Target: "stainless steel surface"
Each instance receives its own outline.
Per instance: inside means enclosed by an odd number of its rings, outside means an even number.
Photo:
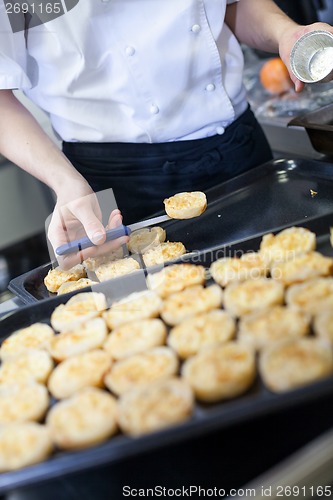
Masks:
[[[167,215],[163,215],[161,216],[156,217],[149,219],[148,219],[135,223],[128,225],[128,226],[132,232],[133,231],[150,226],[151,226],[162,223],[163,222],[171,220],[171,218]]]
[[[292,49],[290,56],[290,62],[292,71],[298,79],[306,83],[312,83],[322,81],[326,81],[330,79],[333,68],[333,35],[327,31],[317,30],[305,34],[298,40],[296,42]]]

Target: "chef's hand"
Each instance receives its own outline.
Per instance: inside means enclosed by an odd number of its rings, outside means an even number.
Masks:
[[[106,230],[101,222],[102,218],[101,211],[96,194],[92,191],[84,185],[79,197],[77,192],[74,200],[68,201],[68,194],[58,198],[51,220],[48,230],[48,237],[51,244],[60,267],[64,269],[69,269],[77,264],[90,257],[101,255],[118,248],[123,244],[128,243],[128,236],[124,236],[112,241],[105,243],[106,235]],[[95,246],[63,256],[58,256],[55,249],[62,245],[87,235]],[[111,212],[107,226],[109,230],[122,224],[122,216],[119,210],[116,209]]]
[[[323,30],[328,31],[333,34],[333,26],[326,23],[319,22],[304,26],[291,26],[288,30],[284,32],[279,45],[279,50],[280,56],[283,61],[287,67],[291,78],[295,86],[295,92],[301,92],[304,87],[304,83],[297,79],[297,78],[293,73],[291,69],[290,62],[290,56],[292,48],[295,43],[300,37],[309,32],[317,30]]]

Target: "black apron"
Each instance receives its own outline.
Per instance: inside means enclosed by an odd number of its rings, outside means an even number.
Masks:
[[[249,107],[245,112],[226,129],[224,134],[201,139],[152,144],[148,143],[101,143],[63,142],[63,152],[75,167],[85,178],[95,192],[110,188],[113,189],[118,208],[122,211],[124,223],[128,224],[138,221],[164,209],[163,199],[178,192],[199,190],[204,191],[272,159],[272,153],[262,129]]]

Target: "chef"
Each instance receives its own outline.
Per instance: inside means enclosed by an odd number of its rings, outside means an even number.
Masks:
[[[161,209],[164,198],[180,191],[206,190],[271,159],[272,154],[262,130],[248,105],[242,75],[244,61],[240,43],[280,55],[289,69],[289,56],[292,45],[305,32],[317,29],[333,30],[331,26],[321,23],[301,27],[286,16],[272,0],[82,0],[59,14],[60,2],[49,2],[49,16],[37,11],[43,3],[29,1],[30,11],[23,10],[25,3],[0,1],[0,152],[13,162],[46,184],[54,191],[57,200],[48,236],[54,248],[68,241],[69,235],[77,236],[82,229],[97,246],[105,242],[105,233],[100,211],[94,192],[111,188],[122,213],[114,209],[107,226],[114,227],[122,222],[129,223],[142,219]],[[12,89],[19,89],[49,115],[53,129],[63,144],[62,151],[52,142],[27,110],[12,93]],[[22,29],[15,29],[13,21],[14,6],[17,20],[21,21]],[[302,83],[291,74],[297,92],[302,89]],[[109,248],[127,241],[126,236],[116,242],[108,243]],[[74,263],[72,255],[63,265],[69,267]],[[88,249],[81,258],[90,256],[94,250]],[[42,20],[38,23],[32,22],[36,17]]]

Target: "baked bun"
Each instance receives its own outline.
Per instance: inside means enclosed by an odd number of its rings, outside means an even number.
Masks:
[[[42,323],[34,323],[28,327],[18,330],[13,333],[2,342],[0,350],[0,358],[4,361],[16,356],[30,349],[41,349],[47,350],[50,340],[54,337],[55,333],[49,325]]]
[[[169,261],[174,260],[179,258],[186,253],[186,249],[182,242],[164,242],[159,245],[154,247],[147,251],[143,255],[143,260],[146,267],[154,266]]]
[[[76,329],[60,333],[54,336],[50,342],[49,351],[55,361],[60,362],[74,355],[82,354],[91,350],[100,348],[105,341],[108,333],[108,330],[104,318],[94,318],[81,325]]]
[[[313,315],[323,311],[333,309],[333,278],[330,277],[326,278],[318,278],[298,284],[292,285],[287,289],[285,296],[286,303],[290,306],[303,310],[307,313]]]
[[[1,429],[1,424],[22,421],[40,421],[44,416],[48,408],[49,402],[49,398],[47,390],[45,386],[34,382],[27,382],[25,383],[7,383],[0,386],[0,427]]]
[[[229,257],[221,258],[212,263],[210,267],[210,273],[215,282],[223,287],[232,282],[243,281],[249,279],[255,279],[264,276],[268,274],[269,269],[261,255],[255,252],[251,252],[243,255],[241,258],[233,257]]]
[[[84,448],[96,445],[104,441],[113,435],[117,430],[117,404],[115,398],[107,392],[100,389],[89,387],[81,391],[70,398],[60,402],[53,406],[49,412],[46,421],[52,439],[58,448],[67,450]]]
[[[175,219],[188,219],[196,217],[201,215],[205,211],[207,206],[207,201],[206,196],[203,192],[198,191],[194,192],[184,192],[178,193],[171,197],[164,200],[165,210],[168,216]]]
[[[165,242],[166,238],[166,232],[162,227],[156,226],[154,227],[148,227],[144,228],[134,231],[130,234],[128,245],[128,250],[132,253],[138,254],[140,253],[144,253],[150,249],[157,246],[161,243]]]
[[[189,263],[184,263],[180,264],[169,265],[158,272],[148,274],[147,279],[147,283],[149,288],[159,294],[163,299],[173,293],[181,291],[188,287],[196,285],[204,285],[206,277],[205,268],[202,266]]]
[[[274,392],[281,392],[296,388],[318,380],[331,374],[333,370],[333,355],[332,350],[327,343],[319,339],[308,337],[307,338],[289,339],[274,343],[264,348],[261,353],[259,360],[259,368],[261,376],[267,388]]]
[[[271,279],[264,277],[253,280],[249,280],[239,283],[231,283],[224,289],[224,307],[232,316],[241,316],[253,311],[276,305],[283,304],[284,298],[284,288],[282,284]]]
[[[123,258],[124,256],[124,252],[123,247],[119,247],[119,248],[105,254],[97,256],[98,257],[90,257],[83,261],[83,265],[87,270],[91,271],[95,271],[97,267]]]
[[[217,309],[206,313],[200,314],[185,320],[171,329],[167,341],[168,345],[175,350],[180,358],[184,359],[194,355],[207,346],[227,341],[234,337],[236,330],[235,320],[225,311]]]
[[[113,330],[104,343],[103,348],[109,355],[112,359],[119,360],[135,354],[143,352],[150,348],[162,345],[166,340],[167,330],[165,325],[159,318],[152,319],[140,320],[124,324]]]
[[[317,252],[313,251],[297,256],[293,259],[283,262],[276,262],[271,267],[271,274],[272,278],[283,283],[286,286],[312,279],[332,275],[333,269],[333,259],[325,256]]]
[[[87,278],[80,278],[78,281],[68,282],[62,284],[59,288],[56,295],[60,295],[74,291],[88,287],[90,287],[96,284],[98,284],[98,282]]]
[[[96,266],[95,273],[100,282],[101,282],[121,276],[127,275],[140,269],[140,264],[134,259],[130,257],[108,262],[97,267]]]
[[[310,333],[310,317],[305,312],[279,305],[269,308],[253,312],[240,318],[238,332],[238,341],[245,342],[253,346],[256,350],[260,350],[266,345],[286,338],[303,337]]]
[[[162,300],[155,292],[147,290],[139,292],[135,292],[120,300],[112,304],[108,311],[106,311],[103,315],[109,328],[113,329],[121,325],[129,322],[152,318],[159,316],[162,306]]]
[[[21,353],[14,357],[4,362],[3,363],[0,368],[0,386],[6,383],[34,381],[43,384],[45,384],[53,368],[54,364],[49,353],[43,350],[35,350],[31,349]]]
[[[50,455],[53,449],[53,445],[49,431],[46,426],[30,422],[8,423],[0,427],[0,473],[8,472],[32,465],[43,461]]]
[[[82,354],[70,357],[58,365],[51,374],[48,383],[48,387],[51,394],[57,399],[63,399],[72,396],[73,394],[86,387],[104,387],[103,379],[111,364],[111,359],[105,351],[99,350],[94,350]]]
[[[171,379],[159,380],[146,386],[134,389],[125,393],[119,400],[119,423],[121,428],[124,433],[136,436],[165,428],[187,420],[191,415],[193,411],[194,402],[192,390],[186,381],[178,378],[169,378]]]
[[[57,306],[51,315],[50,321],[53,328],[58,331],[66,331],[75,329],[87,321],[96,317],[101,316],[102,313],[107,307],[106,299],[104,293],[94,292],[82,292],[72,297],[64,304]]]
[[[223,295],[222,289],[218,285],[214,285],[207,287],[205,287],[198,285],[187,288],[180,292],[174,293],[165,299],[161,313],[162,319],[169,325],[173,326],[178,324],[192,316],[212,310],[220,307],[222,303]]]
[[[104,382],[106,386],[110,391],[119,396],[136,387],[143,386],[151,383],[156,380],[163,379],[176,375],[178,370],[179,364],[177,356],[172,349],[162,346],[147,350],[139,354],[134,355],[113,364],[113,365],[105,377]]]
[[[274,235],[275,234],[270,233],[263,236],[260,246],[260,252],[265,260],[271,263],[277,261],[283,261],[291,259],[298,255],[315,250],[316,244],[316,234],[307,229],[302,227],[289,227]]]
[[[233,398],[245,392],[253,384],[256,374],[256,368],[254,351],[248,346],[231,341],[221,344],[217,344],[207,347],[194,356],[186,360],[182,368],[182,375],[191,386],[197,399],[201,401],[212,402]]]
[[[55,293],[57,292],[61,285],[67,282],[72,281],[76,281],[82,278],[86,278],[86,272],[84,266],[81,264],[79,264],[68,270],[63,270],[59,267],[53,268],[55,269],[50,269],[44,279],[44,283],[48,291]]]

